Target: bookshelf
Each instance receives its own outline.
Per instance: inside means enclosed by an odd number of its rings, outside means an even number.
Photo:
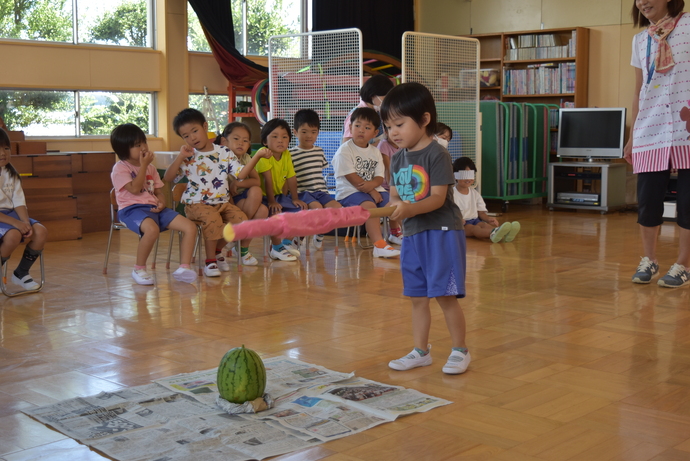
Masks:
[[[545,104],[570,105],[577,107],[587,107],[588,89],[589,29],[581,27],[470,35],[480,41],[480,68],[498,71],[500,82],[499,86],[480,87],[480,99],[494,99],[506,102],[525,102]]]

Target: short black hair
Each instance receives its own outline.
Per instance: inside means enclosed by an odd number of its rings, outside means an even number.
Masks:
[[[452,140],[453,131],[452,130],[449,126],[443,123],[439,122],[437,122],[437,127],[435,133],[437,135],[443,134],[446,131],[450,132],[449,133],[449,141]]]
[[[437,113],[434,99],[430,91],[422,84],[415,82],[404,83],[393,88],[384,100],[381,109],[381,115],[384,122],[396,116],[410,117],[421,127],[424,121],[424,114],[429,113],[430,117],[426,130],[427,136],[432,136],[436,133],[437,119]]]
[[[311,109],[301,109],[295,113],[293,126],[295,130],[299,130],[301,126],[305,124],[311,127],[315,128],[320,129],[320,119],[318,113]]]
[[[650,21],[641,13],[636,4],[636,0],[633,0],[633,5],[631,11],[631,16],[635,27],[645,27],[650,25]],[[682,13],[685,5],[684,0],[669,0],[667,4],[668,14],[671,17],[675,17]]]
[[[130,123],[126,123],[118,126],[113,129],[110,136],[111,145],[114,151],[120,160],[128,160],[130,157],[130,149],[139,142],[146,142],[146,134],[137,125]]]
[[[270,134],[277,128],[281,127],[285,129],[288,135],[289,140],[293,139],[292,138],[291,130],[289,124],[283,119],[276,118],[270,120],[262,127],[260,135],[261,139],[261,142],[264,146],[267,145],[267,139]]]
[[[467,157],[460,157],[453,162],[453,172],[464,171],[468,167],[476,173],[477,169],[475,164],[471,158]]]
[[[11,148],[11,141],[8,134],[4,129],[0,128],[0,148]],[[19,174],[12,164],[8,162],[5,167],[12,177],[20,179]]]
[[[203,113],[196,109],[190,108],[186,108],[179,112],[175,117],[173,121],[173,127],[175,132],[179,135],[179,131],[180,127],[186,124],[191,123],[197,123],[202,126],[206,123],[206,119]]]
[[[245,129],[250,136],[251,138],[251,130],[247,124],[240,122],[232,122],[225,126],[221,136],[225,138],[231,134],[236,128],[241,128]]]
[[[379,114],[374,109],[367,107],[360,107],[355,109],[352,113],[350,117],[350,123],[352,124],[358,120],[362,120],[367,121],[371,123],[378,129],[381,124],[381,120]]]
[[[365,81],[359,92],[361,100],[369,104],[373,104],[373,98],[377,96],[386,96],[394,86],[393,82],[388,77],[381,75],[374,75]]]

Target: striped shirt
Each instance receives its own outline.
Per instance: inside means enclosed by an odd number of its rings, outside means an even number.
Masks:
[[[690,167],[690,100],[690,29],[690,15],[685,13],[667,39],[672,51],[675,66],[666,73],[653,72],[649,83],[648,78],[658,46],[655,40],[650,40],[646,29],[637,34],[633,39],[632,65],[642,70],[643,83],[639,97],[639,112],[634,122],[632,159],[634,173],[664,171],[670,168],[686,169]]]
[[[299,147],[293,147],[290,151],[297,181],[298,192],[311,191],[321,191],[328,192],[327,184],[324,177],[323,170],[328,164],[325,157],[324,150],[320,147],[314,146],[312,149],[306,150]]]

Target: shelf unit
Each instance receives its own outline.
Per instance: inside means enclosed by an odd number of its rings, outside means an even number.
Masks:
[[[501,86],[485,87],[480,88],[480,97],[484,99],[491,98],[506,102],[518,102],[522,100],[526,102],[546,104],[561,104],[561,102],[572,102],[577,107],[587,107],[588,93],[589,35],[589,29],[581,27],[549,29],[486,34],[470,35],[480,41],[480,65],[482,69],[491,69],[499,71]],[[574,92],[570,92],[543,94],[505,94],[503,86],[506,71],[527,69],[529,66],[542,65],[552,63],[556,65],[573,63],[575,67],[575,77]],[[550,35],[557,37],[562,46],[567,44],[573,36],[574,31],[576,36],[574,43],[576,52],[574,56],[548,59],[510,60],[506,58],[512,42],[518,46],[521,36],[533,36],[537,38]]]
[[[625,205],[626,163],[591,162],[562,162],[548,164],[548,201],[547,206],[551,211],[555,208],[585,209],[599,211],[603,214],[614,209],[624,207]],[[597,194],[600,199],[595,203],[589,204],[583,203],[563,202],[558,200],[558,192]]]

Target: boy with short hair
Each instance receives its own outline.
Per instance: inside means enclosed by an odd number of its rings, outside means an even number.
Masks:
[[[323,175],[323,170],[328,164],[323,149],[314,145],[318,136],[320,128],[320,120],[318,114],[312,109],[301,109],[294,115],[294,127],[293,132],[298,140],[298,145],[290,150],[297,181],[298,196],[308,191],[315,200],[308,204],[309,209],[324,208],[341,208],[340,204],[332,198],[328,191],[327,185]],[[314,235],[314,248],[321,248],[324,235]]]
[[[367,107],[356,108],[350,117],[352,138],[340,146],[333,159],[336,182],[336,198],[342,206],[361,206],[367,209],[386,206],[390,196],[381,185],[384,177],[384,167],[381,152],[369,142],[378,134],[380,118],[375,110]],[[387,244],[382,235],[379,218],[371,218],[366,221],[365,225],[368,235],[375,241],[373,252],[374,257],[394,257],[399,256],[400,252]]]
[[[205,245],[206,257],[204,275],[208,277],[216,277],[221,275],[221,270],[228,271],[229,267],[221,251],[225,243],[222,237],[225,223],[229,222],[234,224],[247,220],[246,215],[230,200],[228,174],[239,180],[246,178],[258,159],[253,159],[244,167],[232,152],[224,146],[215,145],[208,136],[208,125],[203,114],[195,109],[188,108],[181,111],[173,120],[173,129],[186,143],[181,148],[178,156],[165,172],[164,179],[170,181],[186,176],[189,182],[181,200],[185,205],[185,215],[192,220],[201,222]],[[240,242],[242,247],[248,247],[250,240]]]

